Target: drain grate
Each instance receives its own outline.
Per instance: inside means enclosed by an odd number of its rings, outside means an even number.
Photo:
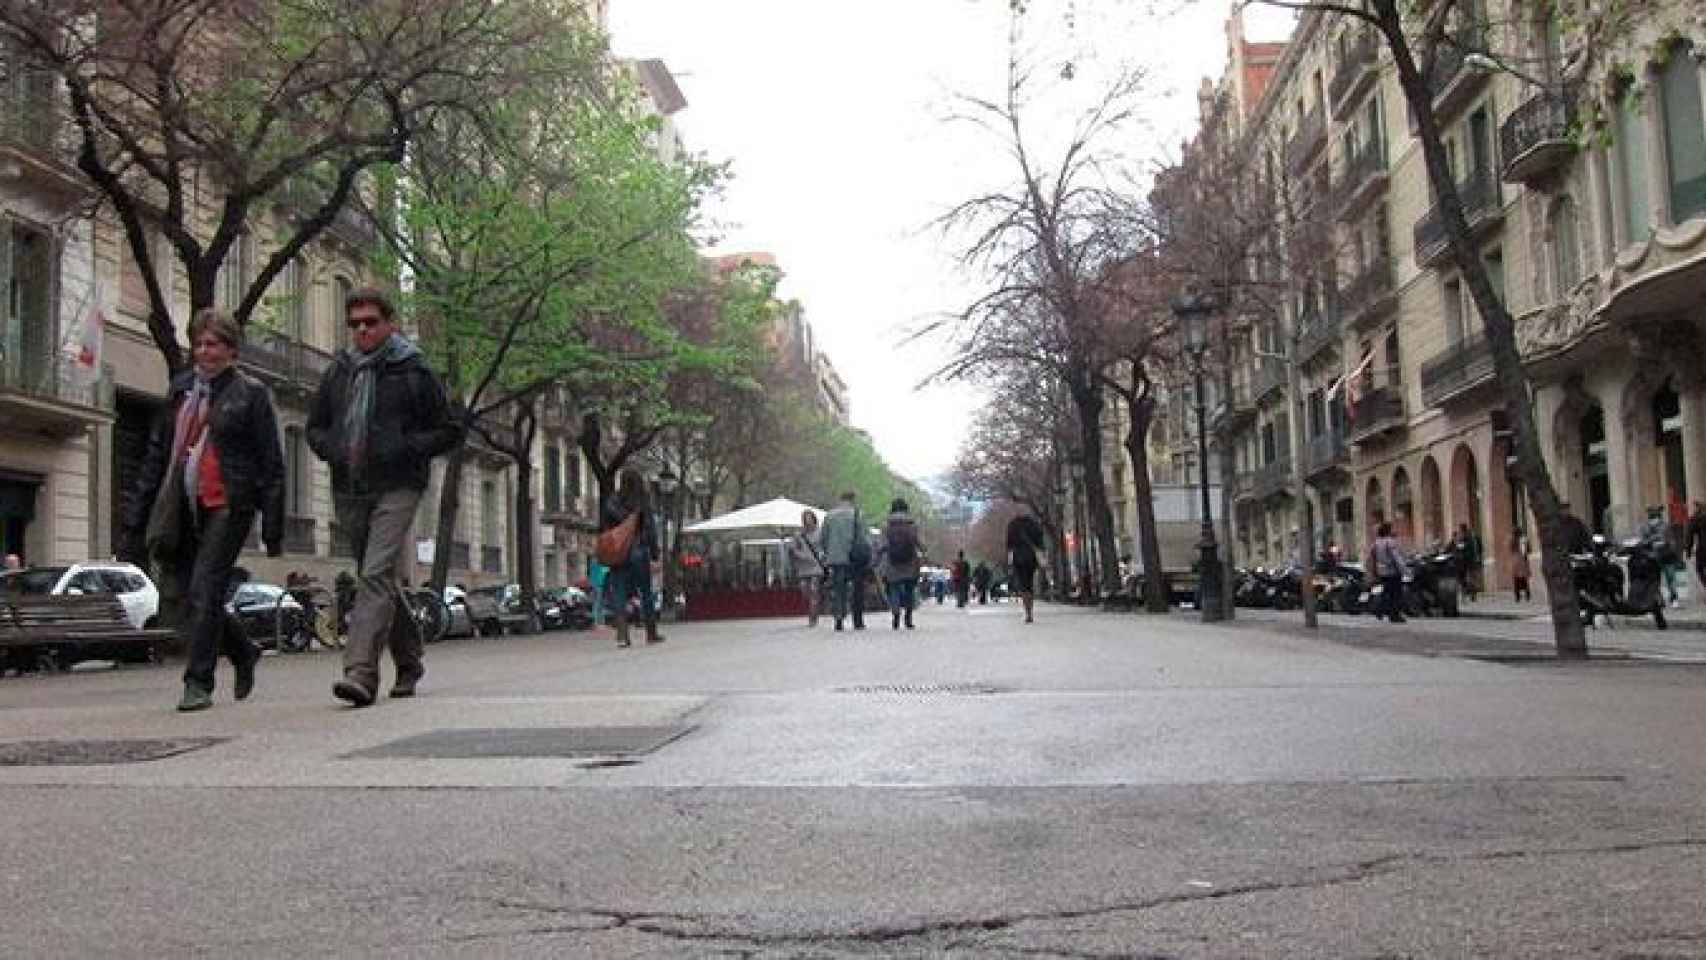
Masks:
[[[1006,688],[986,683],[947,683],[935,684],[856,685],[838,688],[834,692],[871,695],[947,696],[984,695],[1008,692]]]
[[[592,727],[495,728],[442,729],[394,741],[344,755],[345,759],[558,759],[639,755],[650,753],[690,732],[693,726],[596,726]]]
[[[214,737],[206,738],[40,740],[0,742],[0,766],[84,766],[135,763],[161,759],[205,748],[224,741],[229,738]]]

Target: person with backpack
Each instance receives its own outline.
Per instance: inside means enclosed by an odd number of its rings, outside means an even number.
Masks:
[[[870,562],[869,548],[857,504],[857,493],[847,490],[840,496],[840,502],[824,517],[819,544],[828,567],[831,587],[831,608],[835,631],[842,632],[844,619],[848,616],[850,602],[854,630],[864,630],[862,587],[864,573]]]
[[[899,630],[903,619],[907,629],[914,629],[913,616],[921,556],[916,525],[905,499],[897,498],[891,502],[891,510],[884,530],[880,562],[890,607],[892,629]]]

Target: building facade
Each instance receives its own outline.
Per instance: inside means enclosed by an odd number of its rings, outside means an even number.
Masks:
[[[1674,512],[1706,492],[1706,400],[1695,359],[1706,323],[1706,129],[1706,25],[1695,8],[1675,0],[1587,47],[1591,15],[1564,19],[1548,3],[1465,4],[1429,80],[1458,192],[1496,293],[1515,317],[1518,341],[1534,385],[1534,412],[1554,483],[1588,525],[1613,535],[1631,534],[1653,506]],[[1291,553],[1297,496],[1309,497],[1322,532],[1354,555],[1367,545],[1372,527],[1388,520],[1413,548],[1441,541],[1465,525],[1486,543],[1490,583],[1503,587],[1532,527],[1524,491],[1509,467],[1510,436],[1479,314],[1454,266],[1389,51],[1357,21],[1305,13],[1243,132],[1327,227],[1332,249],[1317,274],[1293,269],[1285,308],[1252,323],[1235,378],[1248,386],[1254,415],[1221,438],[1235,448],[1239,562],[1274,562]],[[1294,489],[1293,450],[1301,450],[1305,488]],[[1288,362],[1296,366],[1298,391],[1291,394]]]

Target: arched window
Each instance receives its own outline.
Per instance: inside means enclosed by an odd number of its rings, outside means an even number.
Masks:
[[[1688,40],[1677,40],[1670,47],[1657,79],[1660,90],[1665,156],[1672,222],[1678,223],[1706,212],[1706,115],[1703,111],[1700,73],[1695,61],[1693,45]]]

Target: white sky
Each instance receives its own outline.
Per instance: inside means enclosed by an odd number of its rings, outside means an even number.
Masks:
[[[996,98],[1002,89],[1007,55],[1007,0],[614,0],[611,12],[612,45],[619,56],[664,59],[689,100],[677,120],[689,149],[733,162],[734,180],[711,213],[723,225],[717,251],[762,250],[774,253],[786,274],[781,294],[801,301],[819,341],[849,387],[853,423],[871,432],[880,453],[900,473],[922,480],[950,467],[965,425],[979,407],[976,392],[961,385],[912,389],[947,356],[940,339],[902,346],[903,330],[927,318],[962,308],[978,294],[979,283],[956,265],[954,243],[928,225],[956,201],[1011,182],[1010,164],[989,137],[963,125],[944,124],[955,91]],[[1100,93],[1096,78],[1123,63],[1142,64],[1150,74],[1149,123],[1120,145],[1134,163],[1173,155],[1194,126],[1196,86],[1204,74],[1218,78],[1224,64],[1226,0],[1186,0],[1164,16],[1143,0],[1031,0],[1024,49],[1038,51],[1044,64],[1078,60],[1078,78],[1052,92],[1064,108]],[[1284,27],[1269,12],[1249,29],[1254,39],[1284,37]],[[1070,3],[1077,11],[1071,29],[1064,11]]]

